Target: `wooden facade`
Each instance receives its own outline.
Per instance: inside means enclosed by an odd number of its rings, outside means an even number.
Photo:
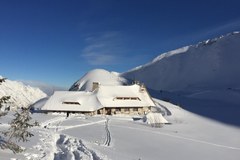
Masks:
[[[92,112],[92,115],[116,115],[120,114],[133,115],[143,115],[149,112],[150,112],[151,108],[152,107],[105,107],[103,108],[102,108],[96,111]]]

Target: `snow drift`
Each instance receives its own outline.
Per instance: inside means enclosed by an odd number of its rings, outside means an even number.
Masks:
[[[175,50],[162,54],[157,57],[151,62],[142,66],[137,67],[120,75],[129,79],[138,80],[146,84],[147,87],[156,90],[179,91],[185,91],[190,90],[190,91],[202,89],[215,89],[240,88],[240,62],[239,64],[240,57],[240,32],[233,32],[233,33],[210,40],[205,41],[195,45],[188,46]]]
[[[5,82],[1,84],[0,85],[0,97],[5,96],[10,96],[10,102],[12,107],[27,107],[40,99],[41,99],[47,96],[47,95],[38,88],[31,87],[20,82],[8,80],[5,80]]]
[[[92,86],[93,82],[98,82],[103,85],[121,85],[125,83],[126,83],[126,81],[125,79],[118,76],[118,73],[114,72],[109,72],[103,69],[95,69],[93,70],[92,70],[87,73],[80,79],[71,86],[69,90],[72,91],[90,91],[92,90]]]
[[[157,113],[151,112],[149,113],[143,117],[143,121],[152,126],[153,127],[162,127],[163,125],[164,124],[169,122],[163,117],[161,113],[159,113],[155,112]]]

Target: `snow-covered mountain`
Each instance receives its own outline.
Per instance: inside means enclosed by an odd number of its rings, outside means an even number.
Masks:
[[[49,96],[50,96],[56,91],[63,91],[68,89],[66,88],[60,87],[45,83],[37,81],[28,81],[24,80],[20,82],[24,83],[22,84],[28,85],[32,87],[38,88],[48,95]]]
[[[47,96],[45,93],[38,88],[31,87],[20,82],[16,81],[12,81],[7,79],[6,81],[1,84],[0,85],[0,97],[5,96],[10,96],[10,103],[12,107],[27,107],[40,99],[41,99]]]
[[[121,85],[127,82],[126,81],[124,78],[120,77],[118,73],[116,72],[110,72],[106,70],[102,69],[94,69],[85,74],[82,78],[77,81],[71,86],[69,90],[74,91],[90,91],[92,90],[92,86],[93,82],[99,82],[100,84],[107,85]]]
[[[156,90],[179,91],[192,91],[210,89],[215,89],[240,88],[240,62],[239,64],[240,56],[240,32],[233,32],[233,33],[210,40],[205,41],[195,45],[188,46],[175,50],[165,53],[161,54],[157,57],[151,62],[141,66],[135,68],[120,75],[129,79],[138,80],[146,84],[147,87]]]
[[[234,32],[221,37],[201,42],[196,45],[187,46],[176,50],[161,54],[151,62],[133,69],[120,75],[128,79],[137,80],[143,82],[149,89],[150,94],[154,97],[176,104],[191,112],[219,121],[232,125],[239,126],[240,122],[237,117],[240,113],[240,62],[239,64],[240,56],[240,32]]]

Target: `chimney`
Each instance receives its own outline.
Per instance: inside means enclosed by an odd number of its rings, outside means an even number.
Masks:
[[[97,89],[99,88],[100,83],[98,82],[93,82],[92,87],[92,92]]]
[[[140,92],[145,92],[146,90],[146,88],[144,84],[142,84],[144,83],[140,84]]]

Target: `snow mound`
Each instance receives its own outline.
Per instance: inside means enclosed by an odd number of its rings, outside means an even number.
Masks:
[[[148,124],[149,124],[153,127],[160,127],[164,124],[169,122],[163,117],[161,113],[153,112],[151,112],[146,115],[145,116],[143,119],[145,123],[146,122]]]
[[[179,91],[195,90],[208,89],[218,89],[235,88],[239,88],[240,84],[240,65],[239,61],[240,57],[239,51],[240,52],[240,32],[234,32],[211,40],[207,40],[196,45],[187,46],[179,49],[162,54],[156,58],[151,62],[121,74],[124,78],[138,80],[144,83],[148,88],[156,90]]]
[[[92,86],[93,82],[98,82],[103,85],[121,85],[127,82],[126,81],[124,78],[118,76],[118,73],[114,72],[110,72],[106,70],[102,69],[95,69],[93,70],[92,70],[87,73],[80,79],[71,86],[69,90],[72,91],[92,91]]]
[[[75,138],[72,138],[62,134],[56,143],[58,150],[58,151],[59,152],[55,153],[54,158],[56,160],[73,160],[77,159],[92,160],[100,160],[101,158],[97,156],[97,154],[96,153],[85,146],[82,141]]]
[[[27,107],[39,100],[47,96],[47,95],[38,88],[31,87],[23,84],[23,83],[15,81],[7,80],[5,80],[5,82],[1,84],[0,85],[0,97],[5,96],[9,96],[11,97],[10,100],[11,107],[15,107],[13,108],[20,107]]]

